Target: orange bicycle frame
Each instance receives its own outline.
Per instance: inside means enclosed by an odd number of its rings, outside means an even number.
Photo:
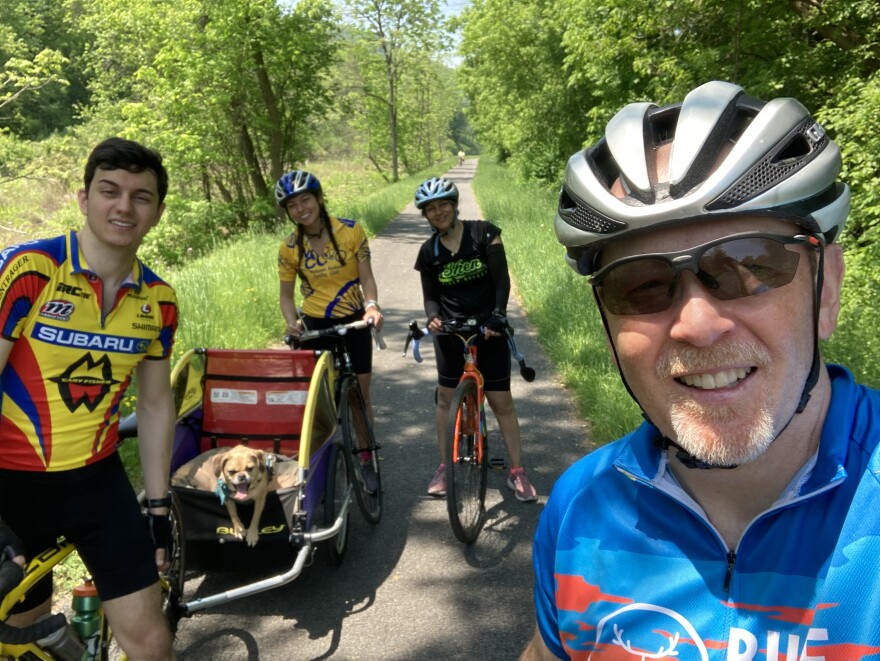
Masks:
[[[483,389],[484,379],[477,366],[477,346],[471,342],[476,335],[466,339],[459,336],[465,344],[467,351],[465,358],[464,370],[460,379],[459,384],[471,379],[475,382],[477,394],[476,398],[479,412],[478,419],[474,419],[474,410],[468,409],[468,419],[464,420],[460,417],[456,420],[456,433],[451,441],[453,445],[453,457],[459,457],[458,441],[463,431],[465,435],[473,435],[476,441],[477,461],[479,466],[483,460],[483,455],[486,450],[484,440],[486,435],[485,398]]]

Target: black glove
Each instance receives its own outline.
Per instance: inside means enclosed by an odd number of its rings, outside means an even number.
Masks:
[[[24,548],[22,542],[9,526],[0,521],[0,552],[5,558],[10,560],[18,555],[24,556]]]
[[[485,321],[484,326],[493,331],[502,334],[504,333],[507,326],[507,320],[503,313],[493,312],[493,314]]]
[[[169,514],[157,514],[150,512],[146,512],[145,517],[155,549],[162,548],[166,550],[166,559],[170,560],[173,542],[171,531],[171,522]]]

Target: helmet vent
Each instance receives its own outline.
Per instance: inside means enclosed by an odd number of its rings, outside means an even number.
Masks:
[[[785,142],[758,162],[722,195],[705,207],[711,211],[734,208],[746,202],[791,176],[815,158],[829,142],[824,132],[816,142],[814,135],[810,130],[815,124],[814,120],[808,118],[794,133],[789,140]]]
[[[587,206],[563,187],[560,196],[558,213],[560,217],[569,225],[579,230],[600,234],[609,234],[620,231],[626,228],[627,224],[609,218]]]

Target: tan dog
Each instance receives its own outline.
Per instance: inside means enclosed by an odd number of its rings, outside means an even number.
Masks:
[[[298,462],[279,455],[271,455],[275,460],[271,480],[267,480],[269,473],[267,469],[267,454],[260,450],[255,450],[242,445],[229,448],[225,447],[208,450],[181,466],[173,475],[171,481],[172,485],[178,487],[193,488],[214,493],[218,492],[219,479],[222,478],[226,488],[221,490],[224,494],[224,502],[234,526],[236,536],[241,539],[244,535],[244,528],[238,517],[234,502],[242,502],[251,499],[255,501],[254,515],[248,530],[247,542],[252,547],[258,542],[259,524],[266,492],[292,487],[299,484]],[[254,468],[257,472],[256,480],[246,478],[247,486],[243,488],[235,486],[242,483],[241,477],[236,483],[236,473],[241,473],[242,458],[254,455]],[[255,486],[263,492],[259,500],[253,497]],[[234,460],[230,455],[234,452],[239,458]],[[240,489],[243,493],[243,497],[238,494]],[[244,461],[245,466],[250,462]]]
[[[259,526],[268,491],[269,479],[266,463],[266,454],[261,450],[253,449],[243,445],[233,446],[228,452],[215,456],[216,473],[226,484],[226,496],[224,503],[230,516],[236,538],[245,538],[248,546],[255,546],[259,539]],[[253,501],[254,509],[252,518],[246,532],[237,512],[236,502],[246,502]]]

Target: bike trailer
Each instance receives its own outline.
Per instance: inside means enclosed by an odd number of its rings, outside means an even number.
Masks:
[[[172,492],[177,533],[181,542],[181,589],[186,570],[239,570],[243,567],[275,568],[293,564],[282,577],[275,577],[273,585],[245,586],[243,594],[226,594],[181,605],[186,613],[289,581],[297,576],[316,543],[347,532],[348,493],[329,527],[324,504],[328,471],[334,470],[339,433],[329,376],[332,364],[329,352],[270,350],[197,349],[187,353],[173,369],[172,382],[178,414],[172,453]],[[236,445],[262,450],[279,482],[282,469],[287,481],[283,486],[269,492],[259,525],[259,540],[254,547],[233,535],[233,524],[210,470],[202,459]],[[246,529],[254,512],[253,502],[235,502],[239,516]]]

